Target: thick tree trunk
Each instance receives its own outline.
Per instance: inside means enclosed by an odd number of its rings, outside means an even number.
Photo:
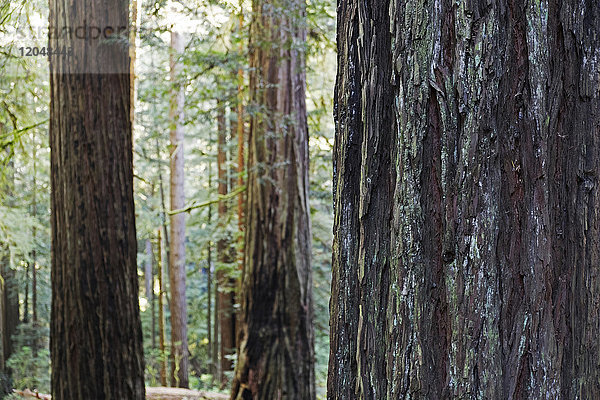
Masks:
[[[134,215],[132,138],[130,119],[130,78],[127,52],[116,43],[99,45],[97,41],[77,39],[68,35],[51,35],[50,46],[54,49],[64,46],[73,48],[71,56],[60,55],[52,56],[50,64],[50,85],[51,97],[50,116],[52,239],[52,299],[51,322],[52,390],[53,399],[144,399],[144,364],[138,298],[138,283],[136,259],[137,247]],[[50,32],[63,32],[85,26],[110,27],[128,27],[128,2],[108,0],[100,7],[84,6],[76,0],[62,1],[50,0]]]
[[[595,271],[600,261],[599,171],[600,103],[598,70],[600,21],[599,10],[592,2],[566,1],[515,2],[461,1],[391,2],[338,2],[338,78],[336,88],[335,204],[335,235],[331,315],[331,346],[328,391],[329,399],[466,398],[489,399],[600,398],[600,336],[599,321],[600,282]]]
[[[250,97],[252,106],[260,111],[252,115],[249,142],[249,149],[245,261],[241,294],[242,320],[240,349],[231,399],[314,399],[315,395],[312,308],[311,239],[308,198],[308,133],[306,120],[304,54],[302,46],[305,40],[305,6],[303,1],[292,0],[273,3],[255,0],[253,4],[253,19],[251,29]]]
[[[171,294],[171,304],[172,356],[176,365],[172,378],[172,386],[188,388],[188,368],[189,362],[187,336],[187,313],[186,290],[185,255],[185,212],[171,215],[171,227],[170,265],[169,274]],[[176,32],[171,32],[171,80],[173,87],[170,108],[170,120],[172,125],[170,134],[171,142],[171,169],[170,202],[171,210],[181,209],[185,206],[184,185],[184,134],[183,130],[184,88],[180,80],[181,67],[177,58],[181,56],[184,47],[182,37]]]
[[[222,236],[217,243],[217,251],[218,261],[220,265],[216,273],[218,284],[219,282],[219,306],[218,311],[220,330],[220,358],[221,364],[220,377],[221,387],[225,387],[227,383],[225,372],[233,370],[233,362],[226,357],[234,354],[235,344],[235,325],[234,320],[235,316],[233,312],[234,298],[233,286],[226,270],[224,269],[223,264],[231,263],[231,245],[228,235],[225,231],[227,224],[227,206],[226,201],[220,201],[218,205],[219,227],[220,227]],[[226,142],[227,134],[225,116],[225,109],[222,103],[218,102],[217,106],[218,138],[218,152],[217,156],[218,176],[218,194],[223,196],[228,194],[228,178],[226,162],[227,155],[226,146]]]

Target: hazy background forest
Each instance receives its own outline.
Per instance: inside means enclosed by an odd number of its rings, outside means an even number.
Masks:
[[[171,346],[169,258],[165,234],[169,229],[169,184],[171,70],[171,31],[179,32],[184,49],[175,55],[178,76],[184,89],[185,181],[185,204],[192,207],[185,215],[185,266],[188,318],[189,388],[227,392],[233,376],[231,361],[236,357],[220,347],[223,302],[240,276],[238,254],[243,243],[239,228],[238,199],[243,193],[238,166],[238,105],[243,111],[244,131],[248,130],[247,106],[249,1],[175,1],[132,1],[131,19],[138,24],[135,49],[134,156],[134,189],[138,255],[139,297],[144,342],[145,378],[147,386],[169,385],[172,363],[168,362]],[[0,393],[27,388],[50,394],[49,328],[51,297],[50,270],[50,220],[49,81],[47,56],[20,56],[19,47],[47,46],[48,1],[1,1],[0,8],[0,252],[2,284],[2,350],[0,354]],[[312,221],[312,255],[317,395],[325,398],[329,346],[328,331],[332,241],[332,156],[334,129],[332,117],[333,88],[335,81],[335,3],[330,0],[308,0],[306,26],[307,85],[306,102],[310,140],[310,213]],[[164,339],[160,335],[159,278],[164,292]],[[244,182],[246,174],[242,167],[241,177]]]

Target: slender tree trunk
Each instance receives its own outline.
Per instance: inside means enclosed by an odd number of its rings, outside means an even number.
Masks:
[[[172,377],[172,385],[177,387],[188,388],[188,368],[189,362],[187,336],[187,313],[186,290],[185,255],[185,213],[171,214],[171,246],[169,275],[171,294],[171,305],[172,353],[176,367]],[[171,136],[171,173],[170,202],[171,210],[181,209],[185,206],[184,183],[184,134],[183,130],[184,90],[180,77],[181,67],[177,58],[182,54],[184,46],[181,36],[176,32],[171,32],[171,71],[172,95],[170,107]]]
[[[600,399],[600,328],[600,281],[596,272],[600,259],[600,198],[598,193],[600,130],[600,78],[598,74],[600,19],[597,4],[572,0],[529,2],[448,1],[420,3],[377,1],[368,6],[355,0],[338,2],[338,76],[336,90],[335,200],[335,235],[331,313],[331,344],[328,399],[468,398],[485,399]]]
[[[243,90],[244,84],[244,76],[243,69],[240,67],[237,72],[237,121],[236,125],[238,142],[237,151],[237,162],[238,186],[241,187],[244,185],[244,169],[245,165],[244,158],[245,131],[244,112],[244,94]],[[237,209],[238,217],[238,230],[240,234],[238,246],[238,251],[239,269],[243,271],[244,253],[244,238],[243,234],[245,224],[244,219],[245,196],[243,192],[238,197]],[[240,34],[243,29],[243,22],[244,18],[243,9],[243,1],[239,2],[238,30]],[[240,41],[239,53],[243,55],[243,49],[242,44]]]
[[[4,326],[3,324],[2,338],[4,355],[4,362],[7,362],[14,351],[13,340],[13,336],[16,332],[20,321],[20,315],[19,286],[15,269],[12,268],[11,261],[10,246],[2,244],[4,254],[0,262],[0,276],[2,277],[3,289],[2,309]],[[6,193],[8,197],[7,205],[10,207],[15,207],[13,196],[13,192],[15,179],[14,170],[14,164],[12,160],[8,162],[6,175],[7,181],[7,188]]]
[[[147,300],[151,300],[152,295],[153,267],[152,263],[153,259],[153,255],[152,244],[150,239],[146,239],[145,243],[145,247],[146,259],[144,271],[145,285],[145,292]]]
[[[25,268],[25,291],[24,295],[23,314],[22,322],[25,324],[29,323],[29,296],[31,263],[29,262],[28,262]]]
[[[37,230],[35,224],[32,228],[32,239],[34,247],[32,251],[32,321],[35,328],[38,324],[37,303],[37,249],[36,251],[37,243]],[[32,216],[37,223],[37,146],[35,130],[34,129],[33,138],[33,149],[32,153],[33,165],[32,190]],[[33,348],[33,352],[34,356],[37,355],[38,343],[34,343]]]
[[[159,312],[163,315],[159,317],[159,324],[162,323],[162,328],[159,327],[159,330],[162,335],[161,344],[161,353],[165,364],[161,368],[161,383],[163,386],[167,386],[167,358],[165,346],[166,331],[164,313],[164,300],[166,296],[162,262],[161,260],[159,270],[160,273],[159,286],[160,297]],[[161,209],[162,231],[164,235],[165,249],[167,264],[167,271],[170,271],[170,263],[171,259],[170,252],[170,246],[166,214],[166,209],[165,194],[162,173],[162,167],[159,161],[158,162],[159,187],[161,202]],[[160,148],[158,138],[156,140],[156,159],[160,160]],[[159,228],[159,238],[158,243],[162,246],[161,231]],[[162,253],[160,249],[159,254],[162,261]],[[172,371],[174,371],[175,367],[172,367]],[[163,379],[163,371],[164,373],[164,382]]]
[[[6,363],[14,351],[14,347],[12,341],[13,335],[15,334],[20,321],[18,284],[15,270],[10,265],[10,255],[7,253],[3,259],[0,268],[0,274],[2,277],[3,289],[2,293],[3,297],[2,301],[3,321],[4,322],[2,336],[4,355],[4,360]],[[10,251],[7,247],[5,251]]]
[[[153,253],[152,243],[150,239],[146,239],[145,244],[146,261],[144,271],[146,299],[147,299],[151,306],[152,318],[151,322],[152,324],[151,331],[152,339],[152,347],[155,348],[154,325],[154,319],[153,284],[154,280],[153,269],[153,262],[154,258]]]
[[[229,134],[227,140],[228,144],[227,149],[228,166],[227,170],[228,182],[228,191],[230,192],[236,190],[238,183],[238,179],[237,158],[238,146],[234,146],[237,140],[237,128],[238,124],[237,117],[237,109],[233,106],[229,108]]]
[[[221,231],[221,237],[217,243],[217,248],[219,267],[216,274],[219,285],[219,309],[218,313],[220,328],[220,355],[221,363],[220,380],[222,388],[226,386],[227,380],[225,373],[233,369],[233,363],[226,357],[234,354],[235,342],[235,327],[233,309],[234,294],[230,279],[227,272],[224,268],[223,264],[231,263],[231,244],[226,229],[228,216],[227,215],[227,204],[225,200],[218,203],[219,226]],[[217,110],[218,114],[217,118],[218,126],[218,154],[217,158],[218,170],[218,193],[223,196],[228,193],[228,177],[226,164],[227,158],[226,142],[227,134],[225,115],[225,109],[222,103],[218,101]]]
[[[158,229],[157,233],[158,237],[157,242],[158,246],[157,251],[158,258],[157,263],[157,276],[159,288],[158,299],[158,319],[159,339],[160,361],[160,371],[159,373],[161,386],[166,387],[167,385],[167,362],[165,340],[165,327],[164,304],[164,285],[163,276],[162,241],[161,229]]]
[[[208,352],[210,361],[209,372],[214,378],[215,374],[215,363],[218,361],[213,358],[212,349],[213,342],[212,331],[212,284],[213,286],[212,277],[212,273],[211,269],[212,263],[212,243],[213,242],[209,241],[207,251],[207,266],[206,270],[207,276],[207,320]],[[211,222],[212,212],[212,208],[213,207],[209,206],[209,225]]]
[[[218,279],[214,279],[214,309],[213,322],[214,320],[213,329],[213,341],[212,356],[215,361],[215,377],[220,377],[221,371],[220,349],[219,326],[219,284]]]
[[[212,241],[209,239],[207,246],[207,266],[206,270],[207,276],[207,329],[208,343],[207,347],[210,361],[209,370],[213,380],[216,375],[216,368],[215,366],[217,362],[212,352],[213,344],[213,340],[215,340],[212,335],[212,288],[213,284],[212,280]],[[209,157],[208,168],[208,187],[212,188],[212,159]],[[212,222],[212,204],[209,204],[208,209],[208,225],[211,226]],[[212,142],[212,134],[209,137],[209,142]]]
[[[101,45],[94,41],[51,35],[50,47],[66,46],[72,48],[71,58],[52,56],[50,64],[50,87],[51,97],[50,116],[52,239],[52,302],[51,325],[52,395],[53,400],[92,398],[144,400],[144,367],[136,258],[137,249],[133,194],[133,165],[130,114],[130,78],[127,52],[117,43]],[[61,32],[83,26],[128,27],[128,2],[109,0],[100,7],[82,7],[75,0],[61,1],[50,0],[50,32]]]
[[[312,306],[311,241],[308,198],[308,132],[306,119],[304,55],[302,45],[305,41],[305,5],[303,1],[293,0],[278,1],[274,3],[257,0],[253,2],[253,16],[250,41],[250,101],[253,107],[262,111],[251,116],[249,148],[245,259],[241,298],[243,316],[240,348],[231,399],[315,399]]]

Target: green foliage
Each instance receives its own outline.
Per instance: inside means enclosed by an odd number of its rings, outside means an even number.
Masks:
[[[39,326],[32,324],[21,324],[18,328],[17,332],[13,337],[15,352],[9,359],[6,365],[10,368],[12,376],[12,383],[15,389],[36,389],[41,392],[50,393],[50,357],[47,340],[48,338],[48,328]]]

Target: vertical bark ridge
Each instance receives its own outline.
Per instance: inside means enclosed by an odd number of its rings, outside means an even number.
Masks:
[[[358,305],[357,286],[358,242],[352,238],[358,230],[358,212],[359,196],[356,188],[360,185],[363,135],[361,124],[362,113],[361,104],[361,90],[359,56],[356,44],[359,34],[357,7],[355,2],[339,2],[338,7],[338,23],[340,27],[337,38],[338,64],[337,81],[335,87],[335,102],[334,116],[337,133],[334,150],[333,176],[334,220],[334,239],[333,244],[330,334],[331,339],[330,348],[328,386],[328,399],[354,399],[357,380],[357,362],[356,355],[358,332]]]

